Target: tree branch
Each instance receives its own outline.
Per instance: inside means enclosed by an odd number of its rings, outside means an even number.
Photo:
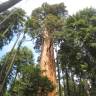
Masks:
[[[1,4],[0,5],[0,13],[4,11],[5,11],[13,6],[23,0],[9,0]]]

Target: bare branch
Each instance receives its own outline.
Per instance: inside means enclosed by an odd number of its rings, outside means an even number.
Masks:
[[[0,13],[4,11],[5,11],[13,6],[23,0],[9,0],[1,4],[0,5]]]

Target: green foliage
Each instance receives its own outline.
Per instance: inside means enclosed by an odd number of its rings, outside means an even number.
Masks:
[[[22,47],[24,48],[20,48],[19,52],[18,52],[16,57],[14,61],[14,64],[11,70],[6,82],[6,86],[5,87],[7,86],[8,85],[10,86],[8,90],[5,88],[7,90],[4,92],[6,92],[5,96],[12,96],[14,95],[19,96],[38,96],[39,93],[40,95],[41,96],[47,96],[48,92],[49,92],[53,91],[54,87],[52,84],[52,82],[46,77],[41,76],[41,72],[39,67],[37,64],[36,66],[34,65],[33,56],[32,52],[26,47]],[[8,66],[12,59],[13,55],[10,56],[9,53],[10,55],[10,52],[6,54],[1,60],[0,65],[1,63],[2,67],[7,57],[8,57],[9,55],[10,57],[7,62],[9,64],[5,67],[8,68]],[[15,54],[16,50],[14,50],[12,54]]]
[[[12,39],[14,35],[14,33],[17,33],[21,31],[19,27],[24,25],[25,18],[24,20],[25,13],[24,10],[17,8],[14,9],[10,11],[6,11],[0,14],[0,23],[1,21],[0,26],[0,49],[5,45],[9,43]]]
[[[65,8],[66,8],[64,4],[65,3],[55,4],[51,5],[47,3],[43,3],[42,6],[37,8],[32,11],[31,18],[30,16],[26,23],[26,29],[30,29],[29,33],[28,34],[33,38],[35,37],[36,38],[36,42],[34,43],[40,47],[34,47],[36,48],[40,48],[41,43],[42,45],[41,41],[42,42],[44,38],[43,36],[43,33],[45,29],[49,32],[50,36],[52,36],[52,38],[56,37],[55,34],[55,32],[59,31],[58,32],[60,33],[64,24],[64,20],[65,12],[67,12]],[[40,39],[37,38],[39,37]]]
[[[60,18],[54,15],[50,14],[47,16],[46,17],[44,20],[45,29],[46,27],[48,31],[49,30],[51,32],[57,30],[59,30],[61,27],[62,29],[63,23],[60,19]]]
[[[30,18],[29,19],[26,23],[26,27],[29,27],[33,29],[31,30],[35,30],[40,27],[39,23],[36,17],[33,16]]]
[[[28,47],[23,47],[22,49],[21,47],[19,51],[15,50],[11,51],[13,52],[9,52],[4,56],[2,57],[0,62],[1,68],[2,69],[4,70],[0,70],[1,73],[0,74],[3,76],[0,76],[0,78],[3,78],[0,80],[5,80],[5,79],[4,79],[8,71],[9,70],[10,70],[7,77],[6,77],[6,82],[4,83],[6,83],[4,88],[2,89],[6,89],[8,84],[10,86],[12,87],[14,84],[14,80],[15,80],[18,73],[21,72],[22,65],[23,66],[30,64],[33,64],[34,60],[33,62],[33,56],[32,51],[27,48]],[[17,54],[14,61],[13,62],[12,67],[10,67],[10,65],[13,59],[15,53],[17,53]]]
[[[96,13],[96,9],[91,8],[87,8],[83,10],[79,12],[78,12],[74,15],[73,16],[69,16],[66,20],[64,26],[64,31],[62,32],[62,36],[63,38],[60,46],[59,55],[58,55],[60,60],[61,68],[64,74],[65,77],[66,75],[66,69],[68,73],[67,79],[65,79],[69,84],[69,89],[71,93],[70,85],[71,86],[69,82],[72,77],[73,77],[74,82],[75,86],[75,92],[76,92],[78,96],[87,96],[92,93],[90,96],[94,96],[96,90],[93,83],[96,79],[95,72],[96,68],[95,66],[96,60],[95,58],[96,54],[94,54],[96,50],[95,44],[96,40],[96,29],[95,25]],[[74,75],[75,76],[77,80],[74,79]],[[90,87],[88,84],[89,81]],[[92,92],[90,91],[93,90],[94,92]],[[72,76],[71,78],[70,73]],[[66,88],[65,91],[67,90]],[[66,86],[68,86],[67,84]],[[87,85],[87,89],[86,87]],[[94,80],[93,79],[94,77]],[[73,93],[74,95],[74,92]],[[87,93],[88,92],[90,93]]]
[[[17,68],[19,72],[19,69],[18,68],[20,68],[20,66],[23,66],[24,64],[33,64],[34,60],[33,60],[33,54],[32,54],[32,51],[27,48],[27,47],[22,47],[22,48],[20,48],[19,52],[18,52],[16,57],[14,61],[14,66],[16,66],[19,67]],[[17,52],[17,50],[14,50],[12,53],[11,52],[6,53],[6,55],[1,58],[0,65],[2,65],[3,66],[3,64],[6,62],[7,59],[8,58],[8,60],[7,63],[10,63],[11,62],[12,58],[16,51]],[[11,54],[11,55],[10,55]],[[9,58],[8,58],[9,57]]]
[[[38,26],[35,25],[39,25],[39,27],[44,29],[45,28],[47,28],[49,30],[54,31],[59,28],[59,29],[64,25],[62,23],[64,22],[61,22],[61,17],[65,15],[64,14],[65,10],[66,12],[65,7],[63,3],[58,4],[50,5],[46,3],[43,3],[42,6],[34,10],[33,9],[32,15],[32,19],[31,17],[32,21],[31,24],[36,26],[35,27],[36,28],[37,27],[38,29]],[[34,26],[32,26],[33,28],[34,29]],[[29,21],[30,23],[30,20]],[[35,23],[37,24],[34,24]]]
[[[40,69],[36,66],[37,67],[30,65],[26,65],[28,66],[25,66],[21,69],[24,69],[22,71],[22,75],[20,79],[19,77],[18,81],[17,79],[13,90],[18,95],[22,96],[20,95],[25,96],[39,96],[37,95],[42,96],[47,96],[48,92],[51,92],[54,88],[52,85],[52,84],[48,79],[47,77],[42,77],[40,74]]]

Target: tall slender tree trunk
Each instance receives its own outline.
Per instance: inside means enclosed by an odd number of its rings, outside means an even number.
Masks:
[[[8,69],[7,73],[6,73],[3,81],[2,82],[0,88],[1,86],[0,91],[0,92],[2,95],[0,95],[1,96],[3,96],[3,93],[4,86],[6,82],[6,80],[9,74],[12,67],[14,61],[17,53],[16,52],[13,56],[12,60]]]
[[[11,58],[12,54],[13,51],[20,37],[20,34],[19,34],[16,40],[10,53],[8,57],[6,58],[5,62],[6,63],[2,65],[2,69],[0,71],[0,96],[2,96],[3,83],[4,81],[5,83],[4,79],[7,73],[6,73],[8,70],[10,65],[7,63],[10,58]]]
[[[40,64],[42,72],[43,77],[44,76],[47,76],[50,81],[52,81],[53,85],[56,87],[56,70],[55,66],[54,53],[53,44],[53,40],[50,35],[51,35],[46,29],[43,33],[43,39],[44,37],[42,47],[41,57]],[[48,96],[56,96],[56,88],[53,90],[53,91],[48,94]]]
[[[87,96],[90,96],[90,90],[88,82],[89,81],[85,79],[84,89],[85,89]]]
[[[10,65],[8,66],[8,69],[6,69],[6,67],[7,65],[4,67],[6,70],[5,69],[6,73],[4,75],[2,79],[2,74],[0,74],[0,79],[1,81],[0,81],[0,96],[3,96],[3,89],[6,82],[6,80],[13,66],[14,63],[14,60],[15,60],[17,54],[25,37],[25,33],[22,38],[21,41],[19,43],[17,48],[17,51],[14,54],[11,53],[11,54],[9,55],[10,56],[9,58],[11,58],[11,55],[13,58],[12,58],[12,61],[10,62]],[[17,39],[12,49],[12,51],[11,52],[13,52],[14,48],[16,46],[16,44],[18,41],[19,40],[21,33],[18,33]],[[7,61],[6,61],[6,64],[7,64]],[[8,60],[8,59],[7,59]],[[1,73],[2,73],[2,72]]]
[[[77,94],[76,85],[76,84],[74,80],[74,74],[73,72],[71,76],[73,83],[73,96],[77,96],[76,92]]]
[[[58,55],[57,57],[57,66],[58,78],[58,82],[59,92],[59,96],[62,96],[61,87],[60,80],[61,82],[60,75],[60,68],[58,60]]]
[[[65,79],[66,79],[64,75],[65,73],[63,68],[62,71],[63,79],[62,77],[63,83],[63,88],[64,86],[63,93],[64,95],[62,96],[66,96],[66,86],[65,82],[66,84]]]
[[[83,95],[80,93],[82,93],[82,89],[81,80],[81,73],[79,77],[80,78],[79,85],[79,90],[78,94],[79,92],[78,96],[79,96]]]
[[[67,96],[70,96],[70,92],[69,85],[69,77],[68,73],[68,69],[67,66],[65,70],[66,78],[66,82],[67,92]]]

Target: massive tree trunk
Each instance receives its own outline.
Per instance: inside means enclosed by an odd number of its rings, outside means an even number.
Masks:
[[[19,2],[23,0],[9,0],[1,4],[0,5],[0,13],[10,8]]]
[[[44,76],[47,76],[49,80],[51,80],[54,86],[56,87],[56,71],[55,65],[54,54],[53,44],[53,40],[50,35],[50,34],[46,29],[43,33],[43,39],[44,37],[42,47],[41,57],[40,64],[42,72],[43,77]],[[56,96],[56,88],[53,90],[53,91],[48,94],[48,96]]]

